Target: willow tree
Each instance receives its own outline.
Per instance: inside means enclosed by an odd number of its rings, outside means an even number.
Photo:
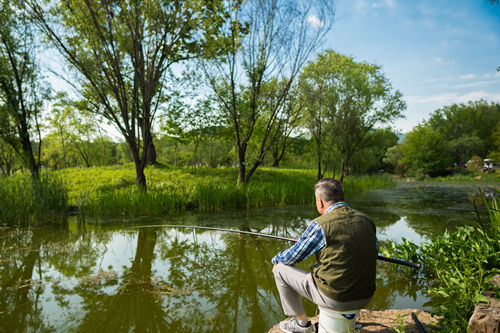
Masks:
[[[322,151],[335,149],[340,158],[340,181],[344,179],[352,158],[358,151],[364,147],[366,137],[378,124],[389,123],[402,116],[406,106],[399,91],[393,89],[391,84],[382,72],[379,66],[361,62],[356,62],[353,58],[338,54],[330,49],[318,55],[317,61],[308,63],[300,77],[299,84],[309,121],[309,128],[315,139],[318,159],[318,179],[324,172],[321,165]]]
[[[142,189],[146,189],[146,181],[144,169],[151,153],[152,143],[151,131],[169,72],[172,65],[196,57],[215,53],[206,51],[220,45],[218,39],[219,31],[227,16],[222,5],[223,0],[161,0],[151,1],[129,0],[88,0],[74,1],[70,0],[48,1],[27,0],[28,12],[53,45],[67,61],[73,71],[73,76],[68,78],[87,101],[93,105],[88,110],[100,115],[112,123],[122,134],[130,150],[135,165],[137,185]]]
[[[234,7],[230,12],[230,19],[223,29],[224,36],[230,40],[230,45],[223,50],[222,55],[202,64],[204,71],[217,100],[224,117],[233,129],[238,162],[238,184],[247,183],[257,168],[262,164],[267,153],[272,147],[278,136],[285,102],[293,82],[301,69],[310,56],[317,48],[332,25],[333,15],[331,3],[325,0],[250,0],[240,7],[235,6],[233,2],[228,1],[229,8]],[[262,129],[259,140],[254,140],[255,158],[251,161],[247,161],[247,153],[257,128]],[[271,99],[269,89],[263,89],[264,85],[273,80],[281,83],[275,85]]]
[[[0,140],[9,146],[21,159],[25,167],[30,171],[33,178],[37,179],[39,175],[41,139],[39,124],[39,117],[43,103],[48,91],[42,83],[36,61],[36,39],[33,27],[21,13],[12,8],[10,1],[2,0],[0,4]],[[37,135],[38,143],[38,152],[35,153],[33,135]]]

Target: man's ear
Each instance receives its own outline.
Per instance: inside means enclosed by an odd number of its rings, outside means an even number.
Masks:
[[[320,197],[319,200],[319,206],[320,208],[324,208],[325,206],[324,202]]]

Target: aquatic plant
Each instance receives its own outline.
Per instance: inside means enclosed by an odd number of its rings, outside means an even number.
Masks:
[[[493,276],[500,273],[500,243],[498,239],[500,232],[500,215],[496,198],[489,202],[484,198],[488,214],[484,217],[478,217],[479,227],[459,227],[456,232],[450,233],[446,232],[421,245],[420,247],[406,240],[398,244],[388,241],[384,249],[385,255],[416,261],[422,264],[422,272],[431,285],[427,292],[432,299],[434,312],[442,316],[439,324],[441,332],[464,332],[467,328],[468,321],[477,303],[486,300],[482,293],[488,285],[488,280]]]
[[[33,178],[27,174],[20,174],[9,177],[0,178],[0,223],[11,225],[21,224],[22,225],[52,223],[60,223],[66,221],[68,209],[68,191],[63,181],[57,175],[46,172],[41,174],[39,180]]]
[[[188,168],[174,169],[153,166],[146,169],[148,192],[138,191],[134,181],[134,172],[131,165],[82,169],[75,168],[62,170],[57,173],[68,182],[70,190],[69,195],[70,204],[76,206],[81,217],[113,218],[147,216],[161,216],[194,209],[207,211],[272,206],[297,205],[312,205],[314,201],[313,187],[316,181],[315,170],[260,168],[250,183],[237,186],[237,170],[233,168],[198,168],[194,175]],[[347,197],[353,193],[370,188],[393,186],[393,179],[387,176],[350,176],[344,180]]]

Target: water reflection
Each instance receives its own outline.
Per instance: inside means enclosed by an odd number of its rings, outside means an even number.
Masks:
[[[0,332],[85,332],[108,331],[163,332],[264,332],[284,317],[272,274],[270,260],[274,254],[290,245],[285,242],[255,237],[196,230],[163,228],[130,229],[130,225],[88,225],[84,228],[75,222],[64,228],[0,229]],[[372,191],[351,199],[351,205],[371,215],[377,224],[379,239],[399,240],[403,237],[416,242],[424,241],[434,235],[461,225],[474,223],[468,189],[451,187],[450,193],[442,188],[422,188],[404,185],[394,189]],[[294,238],[298,237],[315,214],[313,207],[263,209],[241,212],[234,211],[214,214],[205,213],[193,214],[161,221],[170,224],[191,224],[229,228],[266,233]],[[378,262],[377,292],[368,307],[372,309],[405,308],[428,309],[425,282],[410,269],[382,262]],[[313,316],[316,308],[309,302],[305,302],[305,310]],[[314,262],[311,258],[299,266],[306,269]]]

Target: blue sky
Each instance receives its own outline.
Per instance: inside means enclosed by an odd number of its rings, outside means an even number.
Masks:
[[[493,6],[482,0],[458,0],[454,1],[428,0],[421,1],[397,0],[338,0],[336,4],[336,17],[334,26],[322,48],[331,49],[343,54],[352,56],[358,61],[364,61],[382,66],[382,70],[395,88],[402,92],[407,103],[406,119],[396,121],[392,126],[397,130],[408,132],[417,124],[427,119],[433,111],[443,106],[483,98],[489,101],[500,102],[500,74],[495,70],[500,64],[500,5]]]

